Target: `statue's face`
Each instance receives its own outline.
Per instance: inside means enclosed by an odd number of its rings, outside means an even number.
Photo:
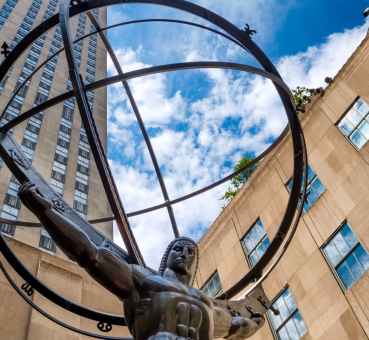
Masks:
[[[183,274],[192,274],[192,266],[193,266],[197,250],[195,246],[189,242],[183,241],[175,242],[168,255],[167,267],[178,273]]]

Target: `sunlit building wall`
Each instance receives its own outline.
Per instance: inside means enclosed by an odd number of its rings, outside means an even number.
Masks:
[[[337,339],[369,339],[369,254],[369,89],[368,85],[369,69],[369,40],[368,36],[361,44],[321,95],[317,95],[300,116],[306,139],[309,164],[307,194],[302,217],[292,243],[280,262],[264,283],[264,289],[281,315],[268,314],[268,320],[262,330],[250,339],[282,339]],[[293,169],[291,139],[288,135],[274,151],[259,164],[257,169],[235,197],[220,214],[200,242],[200,262],[196,285],[215,296],[228,289],[245,275],[265,253],[279,226],[288,200]]]
[[[44,112],[37,114],[14,130],[14,136],[21,146],[24,153],[40,173],[61,196],[80,214],[87,219],[111,216],[107,201],[103,194],[103,189],[81,121],[77,105],[75,99],[70,99]],[[110,294],[92,279],[78,266],[64,256],[43,228],[28,228],[2,224],[0,230],[14,252],[36,278],[67,299],[90,308],[113,314],[122,315],[123,311],[121,302]],[[2,303],[0,307],[0,338],[14,340],[65,339],[81,339],[88,338],[68,331],[46,319],[19,298],[1,273],[0,275],[0,293],[2,297]],[[31,80],[19,92],[7,109],[2,124],[42,102],[71,89],[65,56],[63,52],[53,58],[33,76]],[[5,40],[11,49],[34,28],[43,21],[59,11],[59,0],[2,0],[0,4],[0,23],[1,45]],[[4,108],[14,91],[44,60],[51,56],[63,46],[60,28],[55,27],[34,42],[30,47],[14,65],[8,75],[0,85],[0,107]],[[95,34],[73,45],[76,60],[85,83],[90,83],[106,76],[106,52],[101,41]],[[20,202],[17,196],[19,185],[2,162],[0,162],[0,216],[11,220],[36,221],[34,217]],[[77,328],[102,334],[97,327],[97,322],[85,319],[61,309],[49,302],[36,291],[32,297],[33,302],[59,319]],[[103,89],[87,94],[104,147],[106,147],[107,133],[106,91]],[[74,40],[95,30],[86,13],[71,18],[71,32]],[[106,26],[106,9],[102,8],[93,12],[101,26]],[[95,226],[108,237],[113,235],[111,223],[102,223]],[[124,336],[128,331],[119,327],[113,327],[110,336]],[[7,266],[20,288],[25,282],[20,278]]]

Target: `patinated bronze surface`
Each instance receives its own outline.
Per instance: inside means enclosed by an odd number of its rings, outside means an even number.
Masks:
[[[198,251],[196,243],[191,239],[184,237],[176,238],[168,247],[164,255],[158,272],[146,267],[128,263],[121,257],[115,255],[108,243],[97,246],[82,229],[66,216],[58,204],[43,196],[35,185],[27,181],[20,189],[19,195],[23,203],[36,215],[60,248],[73,260],[79,263],[97,281],[123,301],[125,313],[129,328],[135,339],[139,340],[178,339],[193,339],[208,340],[216,338],[242,339],[251,336],[264,324],[264,317],[257,313],[252,313],[246,318],[240,310],[233,310],[231,302],[218,301],[207,296],[199,290],[192,287],[198,261]],[[238,305],[243,302],[238,301]]]

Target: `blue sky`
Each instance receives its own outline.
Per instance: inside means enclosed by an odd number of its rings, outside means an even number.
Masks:
[[[269,145],[284,128],[286,121],[278,98],[269,81],[235,71],[205,70],[175,72],[136,79],[129,82],[147,127],[161,167],[170,197],[175,198],[211,183],[228,173],[242,155],[249,154],[257,155]],[[324,86],[324,77],[329,76],[333,77],[364,37],[368,26],[362,15],[362,10],[369,4],[363,0],[348,1],[286,0],[197,0],[196,2],[222,15],[241,28],[246,22],[259,32],[253,38],[274,62],[291,88],[301,85],[311,87]],[[198,29],[163,23],[150,23],[142,25],[119,28],[109,31],[109,38],[125,71],[166,63],[199,60],[231,61],[255,64],[252,58],[235,46],[212,34]],[[152,165],[128,102],[121,85],[117,84],[108,88],[108,149],[110,161],[126,210],[132,211],[162,202],[162,196],[154,174]],[[174,209],[181,233],[198,239],[221,211],[224,204],[221,198],[227,186],[222,186],[201,196],[176,205]],[[134,232],[148,264],[155,267],[158,263],[163,249],[172,238],[170,224],[165,210],[130,219]],[[109,23],[146,18],[168,18],[193,19],[191,15],[158,6],[126,5],[111,7],[108,12]],[[108,73],[115,74],[112,64],[108,59]],[[205,21],[194,19],[201,24]]]

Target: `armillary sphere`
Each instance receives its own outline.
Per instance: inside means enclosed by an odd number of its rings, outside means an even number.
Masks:
[[[303,133],[297,117],[290,91],[273,64],[252,39],[253,32],[247,24],[245,28],[240,29],[222,17],[200,6],[184,0],[84,0],[75,1],[63,0],[60,5],[59,12],[36,27],[9,52],[0,66],[0,81],[4,79],[14,63],[33,42],[55,26],[60,25],[64,47],[42,63],[15,91],[3,113],[18,93],[37,71],[58,54],[65,53],[67,59],[72,89],[46,101],[21,114],[0,127],[0,155],[20,184],[30,180],[37,183],[39,189],[44,196],[50,198],[55,205],[55,209],[60,209],[71,219],[79,223],[80,227],[97,243],[108,242],[105,237],[84,221],[42,178],[35,170],[11,135],[11,129],[34,115],[71,98],[75,98],[78,106],[92,152],[114,217],[104,217],[90,222],[94,223],[115,220],[127,248],[127,252],[110,242],[111,247],[116,255],[121,257],[130,263],[145,264],[128,222],[128,217],[140,215],[162,208],[167,209],[175,238],[179,234],[172,206],[214,188],[253,166],[273,150],[289,131],[292,139],[293,151],[293,184],[287,206],[278,230],[267,251],[259,261],[243,278],[227,291],[222,294],[220,298],[232,298],[248,287],[246,294],[252,292],[270,273],[284,254],[295,232],[302,212],[305,195],[307,158]],[[211,69],[209,68],[241,71],[268,79],[273,83],[279,95],[288,119],[288,125],[271,146],[257,157],[247,166],[203,188],[174,199],[170,198],[143,120],[127,81],[149,75],[189,69]],[[119,82],[123,85],[128,97],[148,148],[163,195],[163,203],[125,214],[115,183],[110,170],[87,98],[86,93]],[[194,27],[211,32],[228,40],[256,59],[260,68],[238,63],[208,61],[186,62],[155,66],[124,73],[105,34],[107,30],[119,26],[136,25],[148,22],[163,22]],[[25,282],[20,289],[1,263],[1,269],[10,283],[26,302],[47,318],[70,330],[99,339],[123,339],[85,331],[65,323],[50,314],[32,301],[29,297],[36,291],[52,302],[68,311],[97,322],[98,329],[103,332],[109,332],[114,325],[126,325],[125,317],[118,315],[112,315],[93,310],[67,300],[40,281],[31,274],[8,246],[3,236],[0,233],[0,249],[5,258]],[[168,7],[191,14],[208,22],[211,27],[189,21],[168,19],[149,19],[128,21],[101,28],[90,11],[99,8],[118,4],[148,4]],[[86,85],[77,68],[73,51],[73,44],[92,35],[99,35],[116,68],[118,74]],[[73,42],[70,37],[69,19],[84,12],[97,29]],[[4,223],[32,227],[40,227],[37,223],[0,219]]]

